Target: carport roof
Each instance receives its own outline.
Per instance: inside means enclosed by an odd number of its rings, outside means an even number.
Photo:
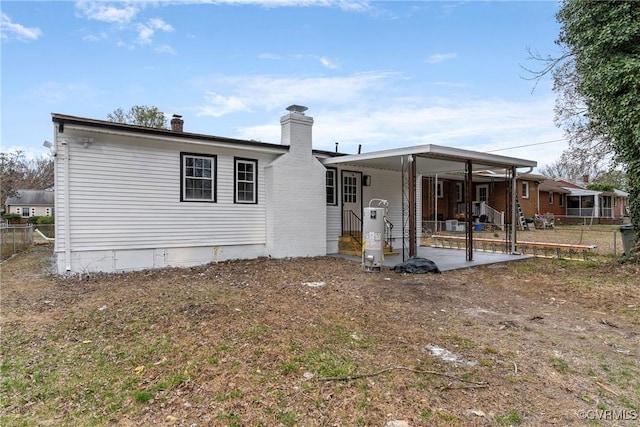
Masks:
[[[466,161],[471,160],[474,171],[496,168],[509,168],[537,167],[537,162],[535,161],[442,146],[429,144],[424,145],[378,151],[374,152],[341,156],[323,159],[323,165],[349,165],[399,171],[403,170],[401,157],[412,155],[416,161],[416,173],[424,175],[445,174],[449,173],[453,174],[464,172]]]

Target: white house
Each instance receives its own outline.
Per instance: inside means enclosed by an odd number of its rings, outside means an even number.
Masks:
[[[21,189],[16,191],[15,195],[7,197],[5,204],[6,206],[6,212],[21,215],[22,219],[36,216],[54,216],[54,189],[44,190]]]
[[[518,167],[534,167],[536,162],[432,145],[427,145],[351,155],[312,149],[313,119],[305,114],[306,107],[292,105],[281,119],[282,136],[279,144],[242,140],[184,132],[182,118],[174,116],[171,130],[149,128],[52,113],[54,129],[56,233],[55,252],[58,272],[62,274],[96,271],[112,272],[171,266],[190,266],[216,261],[269,256],[277,258],[321,256],[338,252],[338,242],[350,215],[359,220],[369,200],[376,198],[389,200],[389,221],[395,225],[390,238],[410,251],[417,243],[416,218],[420,218],[421,175],[451,173],[471,177],[472,171],[501,166],[515,174]]]

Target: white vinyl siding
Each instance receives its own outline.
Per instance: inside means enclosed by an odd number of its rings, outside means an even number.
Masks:
[[[401,176],[398,172],[366,168],[350,167],[349,171],[362,171],[363,174],[370,175],[373,185],[363,187],[362,201],[364,207],[369,206],[370,200],[374,198],[379,198],[389,201],[388,219],[393,225],[393,235],[396,240],[393,246],[400,247],[402,234],[402,183]],[[342,231],[342,217],[341,206],[327,206],[327,236],[328,246],[339,237]],[[340,176],[341,173],[339,169],[336,176]]]
[[[70,235],[73,250],[88,250],[211,246],[265,244],[265,228],[266,214],[262,189],[258,188],[258,204],[234,204],[234,155],[239,151],[226,148],[199,146],[198,152],[217,157],[217,203],[185,203],[180,201],[182,180],[180,173],[181,152],[192,151],[194,147],[185,144],[175,148],[158,141],[137,141],[137,144],[110,142],[102,135],[88,148],[70,142],[71,200]],[[56,176],[57,191],[56,210],[64,213],[64,175]],[[276,157],[270,154],[251,152],[252,156],[266,164]],[[65,239],[56,242],[58,251],[63,250]],[[58,231],[64,230],[64,220],[61,216]],[[258,181],[263,174],[263,168],[257,171]]]

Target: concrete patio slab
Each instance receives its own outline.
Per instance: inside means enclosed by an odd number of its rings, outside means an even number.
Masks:
[[[424,246],[418,247],[418,256],[429,259],[435,263],[441,271],[453,270],[458,269],[474,267],[484,265],[516,261],[532,258],[532,255],[508,254],[496,252],[474,251],[473,256],[473,261],[466,261],[466,250],[462,249],[436,248]],[[403,257],[400,253],[399,255],[385,257],[383,265],[388,267],[392,267],[403,262]],[[357,262],[362,262],[360,257],[339,254],[337,255]]]

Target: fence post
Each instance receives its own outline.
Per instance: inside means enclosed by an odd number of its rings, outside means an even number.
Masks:
[[[614,229],[613,234],[613,247],[614,257],[617,256],[617,233]]]

